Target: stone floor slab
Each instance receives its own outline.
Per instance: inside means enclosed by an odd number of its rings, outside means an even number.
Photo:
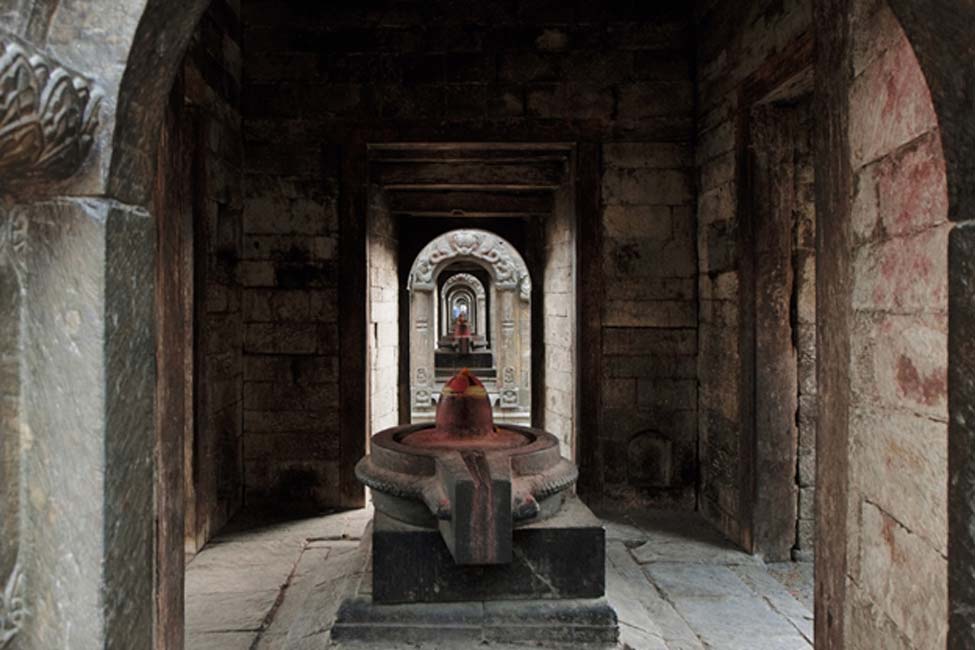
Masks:
[[[811,593],[812,565],[786,563],[770,567],[733,547],[695,514],[630,513],[607,522],[607,597],[619,612],[622,648],[644,650],[809,650],[812,615],[802,597]],[[239,518],[189,565],[187,576],[187,650],[423,650],[471,650],[471,640],[451,639],[438,628],[408,643],[353,643],[331,640],[329,632],[343,594],[364,581],[367,569],[354,539],[360,539],[372,513],[368,510],[270,522],[253,513]],[[525,646],[506,643],[501,633],[486,648],[493,650],[524,650]],[[541,647],[557,648],[566,646],[555,636]],[[502,632],[510,622],[499,619]],[[201,617],[214,624],[200,624]]]

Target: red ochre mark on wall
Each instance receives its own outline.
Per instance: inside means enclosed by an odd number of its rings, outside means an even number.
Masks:
[[[931,406],[936,404],[946,396],[947,388],[945,374],[938,370],[923,377],[911,359],[901,354],[897,363],[897,381],[901,392],[904,396],[921,402],[926,405]]]
[[[886,251],[880,263],[880,272],[883,282],[878,282],[874,288],[872,297],[876,305],[886,304],[888,295],[894,306],[899,307],[903,305],[902,296],[909,295],[912,287],[919,284],[927,286],[933,270],[933,261],[913,245],[902,250],[898,249]],[[940,292],[936,289],[931,296],[934,301],[940,299]]]
[[[894,519],[887,515],[885,512],[881,511],[881,516],[883,520],[882,534],[885,544],[887,547],[892,565],[897,565],[907,560],[899,550],[894,535],[894,528],[897,524]]]

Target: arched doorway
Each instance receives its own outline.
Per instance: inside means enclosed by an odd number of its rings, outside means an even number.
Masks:
[[[424,247],[411,266],[407,287],[410,297],[410,389],[412,421],[431,419],[439,392],[444,382],[463,367],[469,367],[485,381],[498,420],[522,424],[531,423],[531,281],[524,259],[512,245],[499,236],[484,230],[465,229],[451,231],[436,238]],[[471,331],[459,335],[457,328],[461,323]],[[486,282],[479,280],[473,273],[480,273]]]
[[[110,16],[117,24],[93,30],[77,26],[92,24],[75,16],[67,2],[59,12],[57,38],[47,39],[36,29],[24,30],[20,35],[64,56],[104,82],[110,91],[118,86],[114,73],[70,45],[69,39],[100,43],[99,34],[126,32],[121,54],[111,60],[130,62],[126,77],[139,93],[121,92],[119,117],[107,114],[100,156],[113,159],[111,190],[103,191],[98,181],[86,184],[109,167],[95,163],[79,183],[54,190],[59,197],[86,196],[84,203],[68,199],[69,208],[23,200],[37,217],[73,217],[103,224],[97,234],[87,237],[86,255],[70,256],[59,247],[67,238],[41,234],[30,244],[44,262],[65,254],[64,276],[97,277],[86,288],[122,281],[135,266],[146,279],[152,273],[131,260],[132,249],[150,250],[149,239],[116,239],[122,224],[139,226],[146,218],[143,188],[149,186],[153,159],[151,137],[159,125],[157,109],[163,104],[169,77],[202,3],[151,2],[146,9],[139,38],[130,38],[145,2],[137,2],[124,12],[84,8],[90,16]],[[110,602],[68,610],[61,621],[102,621],[101,611],[109,611],[106,635],[117,643],[133,641],[124,634],[146,620],[146,604],[152,593],[152,558],[145,551],[153,520],[151,471],[151,447],[143,428],[135,429],[118,423],[144,422],[151,371],[143,367],[133,374],[113,366],[104,377],[101,355],[87,356],[73,386],[88,389],[65,393],[68,406],[99,402],[92,386],[126,386],[126,392],[112,391],[102,403],[115,419],[74,418],[73,424],[97,441],[95,452],[112,451],[111,463],[104,463],[97,454],[73,456],[70,461],[99,478],[98,486],[109,488],[95,511],[57,512],[67,534],[81,537],[95,530],[136,530],[139,534],[99,541],[78,557],[78,566],[111,568],[109,586],[135,595],[128,603]],[[956,628],[964,635],[971,600],[964,583],[971,572],[970,538],[970,462],[972,353],[966,342],[971,340],[971,229],[961,227],[952,232],[948,331],[949,345],[949,405],[951,441],[951,531],[948,555],[956,590],[949,601]],[[971,45],[962,34],[971,21],[966,8],[950,2],[922,3],[905,0],[892,3],[914,44],[932,90],[948,160],[949,219],[966,221],[971,184],[966,161],[972,151],[970,120],[971,79],[956,63]],[[825,385],[830,407],[823,462],[832,464],[835,489],[820,497],[820,515],[828,563],[825,576],[837,590],[824,585],[821,595],[835,608],[844,606],[845,565],[834,563],[844,549],[846,506],[847,425],[839,423],[849,382],[840,374],[850,354],[845,308],[837,303],[824,337],[830,365],[838,369]],[[820,95],[827,109],[817,114],[837,116],[825,131],[820,152],[823,170],[836,172],[830,177],[849,191],[850,171],[838,157],[844,155],[845,111],[849,87],[835,80],[833,72],[847,69],[851,7],[849,2],[822,2],[816,30],[823,49]],[[73,338],[87,354],[93,341],[108,340],[131,355],[151,350],[151,311],[140,302],[123,329],[75,327]],[[839,296],[851,281],[843,220],[849,216],[849,192],[831,192],[824,200],[835,207],[836,222],[824,226],[837,245],[827,263],[845,271],[823,286]],[[38,408],[67,371],[57,361],[44,356],[31,372],[39,381]],[[42,341],[58,341],[65,324],[78,326],[73,319],[39,319],[33,331]],[[146,283],[113,283],[113,296],[122,304],[145,293]],[[50,441],[62,422],[35,419],[33,433]],[[106,511],[124,493],[141,495],[137,503],[121,511]],[[76,584],[102,584],[100,569],[84,570]],[[37,3],[45,20],[51,16],[58,3]],[[53,490],[70,498],[73,482],[54,485]],[[103,293],[94,291],[97,313],[107,312]],[[105,132],[126,134],[117,138],[117,159]],[[122,264],[116,274],[104,275],[106,261]],[[57,294],[57,285],[37,286],[47,298]],[[110,231],[113,237],[106,245],[104,235]],[[129,53],[132,40],[140,45]]]

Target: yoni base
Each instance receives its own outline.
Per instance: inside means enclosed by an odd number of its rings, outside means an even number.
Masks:
[[[438,531],[407,526],[377,512],[371,531],[364,536],[362,550],[368,567],[352,594],[343,602],[331,631],[333,640],[418,643],[541,642],[561,645],[578,643],[615,645],[619,635],[617,616],[605,599],[605,532],[590,510],[576,498],[570,496],[557,516],[515,531],[513,540],[514,562],[507,565],[476,567],[455,565]]]

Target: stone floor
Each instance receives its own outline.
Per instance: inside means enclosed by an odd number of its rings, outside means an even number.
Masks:
[[[654,512],[617,516],[601,513],[607,528],[607,592],[621,620],[621,647],[637,650],[804,650],[812,647],[812,566],[803,564],[768,565],[732,547],[696,515]],[[357,543],[372,513],[364,510],[276,522],[243,515],[189,563],[186,582],[187,650],[306,650],[332,648],[327,631],[348,585],[362,569]],[[397,650],[391,645],[382,645],[383,650]],[[449,650],[437,643],[437,650]]]

